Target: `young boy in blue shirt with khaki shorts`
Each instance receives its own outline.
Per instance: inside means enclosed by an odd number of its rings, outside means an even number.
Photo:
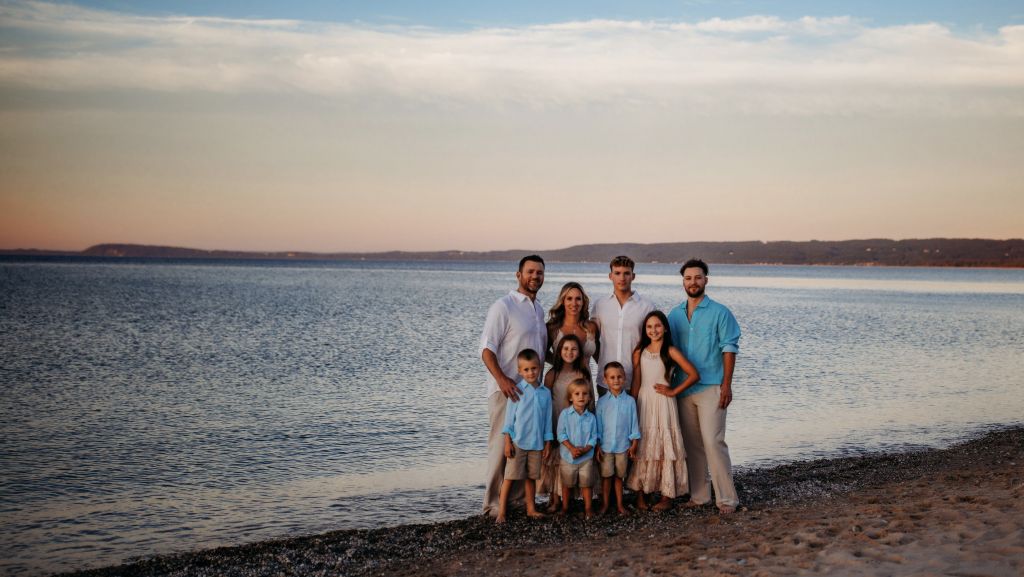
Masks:
[[[541,369],[539,353],[531,349],[525,349],[517,356],[518,372],[521,378],[517,385],[519,401],[507,403],[504,428],[506,466],[499,497],[500,501],[496,523],[505,523],[508,498],[513,483],[522,479],[525,483],[525,498],[528,518],[544,517],[535,507],[535,481],[540,478],[542,460],[547,458],[553,438],[552,425],[552,404],[551,391],[540,382]]]
[[[603,377],[610,393],[599,398],[597,406],[597,419],[599,430],[599,443],[596,456],[600,464],[602,483],[602,506],[599,514],[604,515],[609,508],[613,478],[618,511],[622,515],[629,514],[623,504],[623,484],[628,468],[628,459],[635,459],[640,435],[636,402],[625,390],[625,369],[620,363],[613,361],[604,366]]]
[[[569,383],[567,393],[570,406],[563,410],[559,416],[557,427],[561,461],[560,473],[563,498],[562,505],[562,512],[567,514],[572,488],[579,487],[584,503],[586,519],[592,518],[592,487],[596,478],[593,461],[594,449],[597,443],[598,425],[595,416],[588,409],[591,397],[591,385],[589,381],[581,378]]]

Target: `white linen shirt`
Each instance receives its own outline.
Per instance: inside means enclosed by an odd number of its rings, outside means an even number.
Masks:
[[[540,366],[544,367],[544,357],[547,341],[547,331],[544,321],[544,311],[538,302],[517,291],[513,290],[507,295],[497,300],[488,311],[481,339],[480,354],[485,349],[491,350],[496,356],[503,374],[514,380],[518,379],[518,367],[517,358],[520,351],[529,348],[537,352],[540,357]],[[486,386],[486,393],[488,397],[499,390],[496,380],[488,371]]]
[[[600,352],[598,360],[597,386],[607,389],[603,376],[604,365],[612,361],[616,361],[622,364],[625,370],[626,381],[625,385],[627,389],[631,386],[633,373],[632,354],[639,341],[644,317],[656,308],[651,300],[634,291],[629,299],[621,307],[614,293],[598,300],[592,305],[591,318],[597,321],[600,328]]]

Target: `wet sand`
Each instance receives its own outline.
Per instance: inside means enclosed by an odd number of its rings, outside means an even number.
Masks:
[[[1024,427],[1015,427],[942,450],[810,461],[745,472],[735,479],[744,506],[732,516],[719,516],[713,507],[607,517],[584,522],[580,514],[529,521],[520,510],[501,528],[484,516],[429,525],[412,525],[364,531],[344,531],[148,559],[129,564],[67,575],[113,576],[442,575],[602,576],[657,575],[896,575],[900,576],[977,575],[1016,577],[1024,573]]]

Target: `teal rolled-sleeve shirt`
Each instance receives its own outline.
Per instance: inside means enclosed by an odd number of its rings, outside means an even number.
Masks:
[[[691,318],[687,318],[687,302],[684,301],[670,312],[668,319],[673,343],[697,369],[700,375],[700,381],[682,392],[680,396],[688,396],[721,384],[724,376],[723,353],[738,353],[741,333],[739,325],[729,309],[705,295],[695,309]],[[680,384],[686,377],[681,371],[676,371],[673,380],[673,386]]]

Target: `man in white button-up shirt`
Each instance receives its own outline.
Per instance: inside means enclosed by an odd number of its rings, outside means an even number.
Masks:
[[[632,289],[632,283],[635,278],[634,261],[626,256],[616,256],[610,263],[609,279],[613,282],[613,293],[606,297],[594,300],[590,317],[600,326],[600,348],[598,361],[597,380],[599,394],[604,395],[608,390],[603,378],[603,369],[607,363],[617,360],[625,369],[627,389],[631,384],[633,376],[632,353],[640,339],[640,332],[644,317],[656,308],[651,300],[639,294]]]
[[[494,303],[489,309],[481,339],[481,358],[490,375],[486,384],[490,422],[490,431],[488,443],[488,465],[483,512],[495,517],[499,510],[499,495],[504,476],[505,465],[503,429],[506,403],[518,401],[517,386],[517,356],[523,349],[532,349],[539,354],[542,368],[544,352],[547,348],[547,335],[543,309],[536,301],[536,296],[544,281],[544,261],[539,255],[529,255],[520,260],[517,274],[518,287]]]

